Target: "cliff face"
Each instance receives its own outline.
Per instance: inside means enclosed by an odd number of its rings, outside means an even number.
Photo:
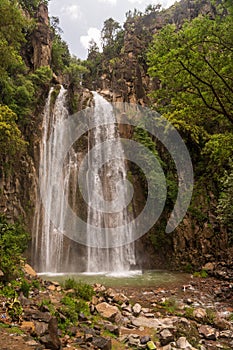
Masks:
[[[51,62],[52,47],[53,35],[52,31],[49,25],[48,9],[46,5],[40,4],[36,13],[34,17],[35,22],[35,26],[33,31],[27,36],[27,41],[22,50],[22,55],[25,62],[29,69],[33,71],[42,66],[50,66]],[[29,16],[27,13],[25,16]]]
[[[182,0],[176,3],[168,9],[161,11],[157,10],[145,15],[139,14],[135,16],[128,17],[124,25],[124,43],[120,55],[109,61],[103,58],[103,74],[97,82],[97,88],[101,90],[102,94],[106,96],[114,102],[124,102],[137,103],[143,106],[150,103],[148,95],[151,91],[159,87],[159,83],[149,77],[147,73],[146,52],[152,40],[154,34],[169,23],[175,24],[178,28],[183,24],[185,20],[190,20],[196,17],[200,14],[206,14],[215,17],[215,10],[210,0],[191,1]]]
[[[121,102],[136,103],[143,106],[150,105],[151,102],[149,96],[152,91],[159,88],[159,82],[149,77],[147,73],[146,52],[154,34],[169,23],[175,24],[179,29],[185,20],[191,20],[200,14],[204,14],[214,18],[217,13],[209,0],[191,1],[182,0],[166,10],[152,12],[148,14],[144,15],[129,16],[124,25],[124,42],[119,56],[109,60],[103,54],[103,73],[100,79],[97,80],[97,88],[105,97],[114,102]],[[173,234],[157,239],[156,245],[153,250],[151,243],[151,236],[160,236],[161,221],[141,240],[137,243],[139,255],[141,259],[142,266],[150,268],[153,267],[163,267],[171,262],[173,266],[185,266],[188,264],[198,267],[207,262],[212,260],[219,259],[224,256],[227,245],[227,236],[225,231],[220,226],[216,216],[216,201],[213,194],[203,187],[195,200],[193,205],[197,207],[202,206],[202,214],[205,218],[205,224],[198,216],[187,214],[185,218]],[[136,191],[140,194],[142,202],[144,192],[140,185],[140,181],[134,177]],[[134,205],[136,213],[141,211],[140,205],[136,201]],[[126,137],[130,138],[133,131],[129,129],[127,133],[121,131],[122,135],[127,134]],[[210,198],[209,202],[204,198]]]

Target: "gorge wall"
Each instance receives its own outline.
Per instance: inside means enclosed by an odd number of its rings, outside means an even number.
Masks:
[[[151,91],[159,87],[159,81],[150,78],[147,71],[146,57],[145,53],[153,35],[168,23],[174,23],[179,27],[185,19],[191,19],[202,13],[214,16],[215,12],[209,1],[203,0],[198,2],[182,0],[166,11],[156,11],[148,14],[128,17],[124,27],[124,39],[120,54],[110,59],[103,58],[99,76],[85,76],[83,85],[69,92],[68,104],[75,100],[76,110],[81,110],[86,107],[91,98],[91,92],[86,88],[98,90],[109,101],[136,103],[142,106],[150,106],[153,102],[149,95]],[[173,267],[184,268],[188,265],[197,268],[208,262],[220,259],[224,256],[227,243],[227,234],[219,224],[216,213],[216,200],[211,190],[202,188],[195,197],[192,206],[200,209],[188,213],[183,221],[172,235],[168,236],[164,235],[164,222],[169,218],[169,211],[165,211],[158,223],[141,239],[136,244],[137,262],[143,268]],[[4,213],[9,220],[21,219],[26,225],[29,232],[33,234],[33,223],[35,204],[37,200],[38,175],[39,167],[39,147],[42,130],[42,112],[50,86],[63,81],[63,77],[58,77],[54,74],[47,88],[41,92],[41,103],[35,109],[30,122],[22,131],[25,139],[28,143],[27,152],[7,171],[1,168],[0,189],[0,212]],[[53,34],[49,25],[48,11],[46,5],[40,5],[36,17],[36,26],[27,41],[22,54],[29,70],[33,71],[40,67],[51,65]],[[134,186],[137,194],[134,200],[135,216],[140,211],[145,200],[145,189],[141,184],[141,180],[137,170],[130,168],[133,178]],[[120,133],[127,138],[132,138],[132,129],[120,126]],[[75,254],[76,247],[70,247],[70,254]],[[64,80],[69,89],[69,81]],[[30,252],[27,253],[30,259]],[[67,246],[71,243],[67,241]]]

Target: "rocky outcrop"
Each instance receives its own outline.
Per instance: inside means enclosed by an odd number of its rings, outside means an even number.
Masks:
[[[36,27],[31,36],[31,39],[33,51],[32,60],[33,68],[36,69],[42,66],[50,66],[51,61],[52,39],[52,34],[51,30],[49,26],[48,9],[45,4],[40,4],[37,13],[36,17],[37,21]]]

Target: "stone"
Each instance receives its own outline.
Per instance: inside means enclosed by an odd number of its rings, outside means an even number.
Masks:
[[[151,340],[150,336],[142,336],[140,339],[140,343],[142,344],[146,344]]]
[[[193,311],[193,316],[198,319],[202,320],[206,318],[207,316],[205,309],[201,308],[198,308]]]
[[[199,332],[205,339],[210,340],[216,340],[217,338],[217,333],[215,329],[214,328],[207,325],[201,325],[198,329]]]
[[[208,272],[209,271],[210,272],[214,271],[215,267],[215,264],[211,262],[209,262],[205,264],[202,268],[202,270],[204,270]]]
[[[32,277],[37,277],[37,273],[35,271],[29,264],[25,264],[23,267],[23,271],[28,275]]]
[[[147,348],[150,350],[152,350],[156,349],[156,346],[153,341],[149,341],[147,344]]]
[[[0,277],[3,277],[4,275],[3,271],[1,269],[0,271]]]
[[[160,333],[160,342],[162,346],[166,345],[173,341],[174,340],[174,336],[173,335],[170,331],[169,329],[163,329]]]
[[[27,332],[32,333],[30,334],[34,333],[35,329],[35,327],[34,322],[28,321],[23,321],[20,328],[24,331]]]
[[[51,341],[52,347],[51,349],[55,349],[54,350],[62,348],[61,347],[61,342],[58,335],[58,319],[57,321],[56,317],[52,317],[49,322],[48,326],[48,330]]]
[[[104,329],[116,335],[117,336],[119,336],[120,331],[118,326],[114,325],[110,323],[111,324],[106,324],[104,328],[106,328]]]
[[[48,290],[53,291],[57,290],[56,289],[56,287],[53,283],[52,285],[48,286]]]
[[[161,349],[160,347],[160,350],[172,350],[175,348],[171,348],[173,347],[169,344],[165,346],[164,345]]]
[[[103,317],[108,319],[114,321],[116,316],[120,313],[118,308],[115,306],[109,305],[108,303],[104,302],[103,303],[97,304],[96,307],[97,312]]]
[[[139,336],[135,337],[135,334],[131,334],[128,339],[128,345],[133,347],[135,346],[136,348],[139,344],[140,343]]]
[[[118,293],[114,295],[113,300],[114,302],[120,304],[128,302],[128,298],[123,294],[122,293]]]
[[[214,320],[214,326],[218,328],[219,330],[223,330],[228,329],[231,327],[231,323],[225,319],[218,317],[217,316]]]
[[[111,339],[107,339],[102,337],[95,337],[93,340],[92,344],[99,349],[104,350],[111,350],[112,348],[112,346]]]
[[[140,317],[134,318],[131,321],[131,322],[133,326],[140,327],[145,327],[157,329],[161,324],[159,320],[157,319],[153,319],[147,318],[143,316],[138,316]]]
[[[25,343],[29,346],[38,346],[39,345],[38,342],[37,342],[34,340],[30,340]]]
[[[36,321],[34,322],[35,324],[35,332],[36,336],[40,336],[39,337],[43,335],[48,332],[48,324],[44,322],[40,322]]]
[[[136,303],[132,308],[133,314],[134,316],[138,316],[140,313],[142,308],[140,304],[138,303]]]
[[[185,337],[180,337],[176,342],[176,343],[178,347],[178,348],[183,349],[188,349],[188,348],[192,349],[192,345],[189,343]]]
[[[50,313],[46,312],[42,312],[38,310],[32,309],[27,309],[24,311],[24,315],[25,319],[29,319],[29,320],[33,319],[34,320],[38,320],[43,321],[48,323],[50,321],[51,317]]]
[[[86,342],[92,342],[93,338],[93,334],[91,334],[87,332],[86,334],[85,332],[85,337],[84,337]]]

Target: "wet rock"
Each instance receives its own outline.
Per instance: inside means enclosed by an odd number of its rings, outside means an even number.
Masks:
[[[103,303],[97,304],[96,307],[97,312],[103,317],[108,319],[114,321],[116,316],[120,313],[118,308],[115,306],[109,305],[108,303],[104,302]]]
[[[161,331],[160,334],[160,342],[162,346],[166,345],[174,340],[174,336],[173,335],[170,331],[169,329],[165,329]]]
[[[134,316],[138,316],[140,313],[142,308],[140,304],[138,303],[136,303],[132,308],[133,314]]]
[[[215,329],[207,325],[201,325],[198,329],[199,333],[206,339],[209,340],[216,340],[217,338],[217,333]]]
[[[146,344],[151,340],[150,336],[144,336],[140,338],[140,343],[142,344]]]
[[[112,348],[112,346],[111,339],[107,339],[102,337],[95,337],[93,340],[92,344],[99,349],[104,350],[111,350]]]

